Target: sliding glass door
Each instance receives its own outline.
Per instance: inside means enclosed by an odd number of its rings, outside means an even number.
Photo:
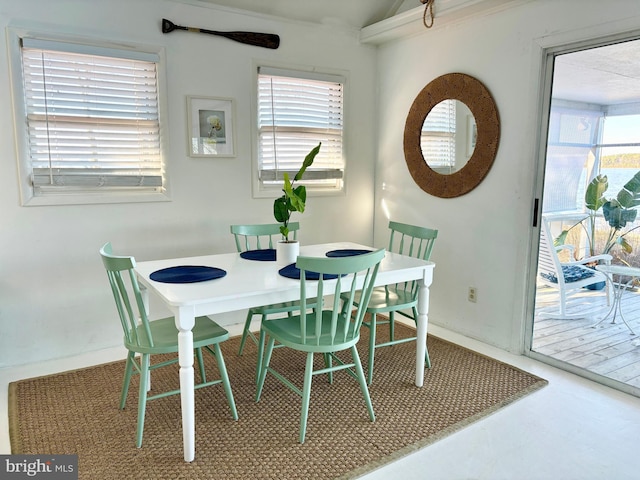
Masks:
[[[531,356],[630,393],[640,396],[640,340],[632,331],[640,332],[640,292],[635,281],[622,292],[621,309],[631,329],[610,312],[609,286],[592,284],[582,288],[573,288],[597,271],[594,263],[592,271],[574,266],[587,256],[610,254],[613,265],[640,267],[640,214],[635,213],[639,207],[633,201],[629,207],[625,201],[640,190],[633,180],[640,167],[640,34],[550,49],[546,54],[545,117],[543,121],[540,161],[544,163],[544,183],[537,226],[544,224],[549,237],[534,241],[534,246],[546,240],[553,250],[552,273],[539,269],[532,284],[535,289],[535,304],[529,339]],[[626,218],[621,229],[619,218],[613,229],[612,216],[621,210]],[[614,277],[615,282],[626,282],[632,278]]]

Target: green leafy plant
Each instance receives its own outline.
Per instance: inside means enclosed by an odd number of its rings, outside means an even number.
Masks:
[[[301,167],[292,180],[290,180],[288,173],[284,172],[284,178],[283,195],[275,200],[273,207],[274,217],[278,223],[283,223],[280,227],[280,231],[286,242],[288,240],[289,231],[288,227],[291,215],[294,212],[303,213],[305,209],[306,197],[306,188],[303,184],[294,187],[294,183],[301,180],[306,170],[313,162],[316,156],[320,152],[321,142],[307,154]]]
[[[587,213],[587,217],[561,233],[554,242],[557,245],[563,245],[570,230],[579,225],[584,229],[587,234],[590,256],[596,255],[596,219],[600,211],[610,227],[602,251],[597,253],[609,254],[613,247],[619,245],[627,254],[632,252],[632,246],[626,241],[625,236],[640,227],[634,227],[624,232],[625,227],[635,221],[637,214],[636,207],[640,206],[640,170],[624,185],[615,198],[608,199],[604,196],[608,188],[608,180],[606,175],[597,175],[589,184],[585,192],[585,206]]]

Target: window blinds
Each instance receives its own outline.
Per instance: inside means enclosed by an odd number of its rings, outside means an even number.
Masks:
[[[456,118],[456,108],[454,100],[444,100],[433,107],[427,116],[423,126],[421,137],[421,147],[424,159],[430,167],[443,168],[453,168],[455,164],[456,153],[455,148]]]
[[[258,78],[259,168],[261,183],[281,183],[285,172],[292,176],[297,172],[305,157],[318,143],[322,141],[322,147],[311,168],[306,171],[304,179],[305,183],[329,186],[335,186],[343,176],[344,166],[342,151],[343,111],[343,93],[344,77],[303,72],[295,72],[271,68],[260,67]]]
[[[549,119],[548,140],[546,158],[543,204],[543,212],[547,213],[583,210],[585,185],[599,170],[599,155],[596,155],[596,146],[603,112],[594,110],[567,108],[552,102]]]
[[[101,187],[110,188],[134,187],[138,190],[160,191],[163,184],[163,170],[161,156],[156,65],[159,56],[138,52],[122,51],[24,38],[22,42],[22,56],[27,124],[33,185],[36,192],[49,188],[91,190]]]

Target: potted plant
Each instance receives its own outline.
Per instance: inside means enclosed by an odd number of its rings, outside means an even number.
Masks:
[[[585,218],[560,234],[554,243],[558,245],[563,245],[570,230],[579,225],[586,231],[589,257],[598,254],[609,254],[615,245],[620,246],[625,253],[632,253],[632,247],[626,240],[625,236],[640,227],[635,227],[625,231],[625,227],[635,221],[637,214],[636,207],[640,206],[640,170],[624,185],[615,198],[607,199],[605,195],[608,185],[607,175],[597,175],[588,185],[585,194],[585,207],[587,214]],[[596,252],[596,220],[600,210],[609,227],[601,252]]]
[[[321,142],[306,155],[301,167],[291,181],[287,172],[284,173],[284,178],[283,195],[275,199],[273,207],[274,217],[277,222],[281,223],[280,230],[283,238],[277,245],[277,250],[276,257],[279,264],[287,264],[295,262],[299,251],[299,242],[289,239],[289,231],[288,227],[291,216],[293,212],[303,213],[305,209],[306,197],[306,187],[303,185],[294,185],[297,181],[301,180],[306,170],[313,162],[320,150]]]

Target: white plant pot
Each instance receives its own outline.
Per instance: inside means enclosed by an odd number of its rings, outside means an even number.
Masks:
[[[299,241],[279,241],[276,246],[276,258],[277,264],[281,266],[285,266],[295,262],[299,254]]]

